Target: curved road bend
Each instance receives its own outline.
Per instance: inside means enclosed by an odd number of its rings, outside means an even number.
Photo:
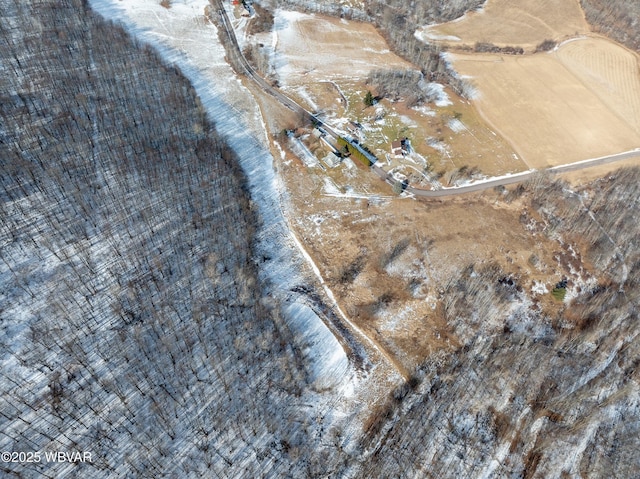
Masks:
[[[233,52],[230,52],[234,58],[237,67],[244,71],[259,87],[279,101],[283,105],[289,109],[300,115],[308,118],[317,124],[321,125],[325,131],[336,139],[342,136],[310,112],[303,108],[293,100],[274,87],[255,71],[245,58],[240,49],[235,32],[224,7],[222,0],[210,0],[210,4],[217,10],[219,17],[232,46]]]

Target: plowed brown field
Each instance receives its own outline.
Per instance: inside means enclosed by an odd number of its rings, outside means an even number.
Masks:
[[[624,121],[630,123],[640,134],[640,63],[637,55],[620,47],[616,44],[597,38],[587,38],[580,41],[569,42],[557,51],[557,57],[563,65],[575,74],[588,89],[592,91],[615,113]]]
[[[564,44],[554,52],[521,57],[490,55],[452,55],[455,67],[460,73],[470,76],[478,89],[477,106],[487,121],[508,140],[530,167],[539,168],[581,160],[633,149],[640,146],[640,68],[637,55],[606,39],[597,37],[577,39]]]

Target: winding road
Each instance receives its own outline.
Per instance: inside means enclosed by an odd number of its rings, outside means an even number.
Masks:
[[[389,364],[394,372],[398,374],[407,384],[411,379],[411,374],[403,364],[373,337],[365,332],[342,312],[335,298],[322,277],[319,270],[300,242],[291,230],[292,235],[300,250],[311,265],[321,284],[334,303],[338,315],[332,320],[322,314],[318,314],[329,322],[328,327],[347,350],[354,350],[353,345],[346,339],[354,333],[361,338],[364,344],[369,346]],[[270,94],[286,107],[300,115],[306,116],[317,125],[321,126],[327,133],[336,138],[342,136],[321,121],[271,85],[252,68],[241,53],[236,37],[221,0],[209,0],[217,11],[222,24],[231,43],[232,51],[227,48],[227,54],[231,56],[230,62],[237,72],[244,72],[262,89]]]
[[[496,187],[523,182],[529,180],[538,172],[545,171],[557,174],[580,170],[633,158],[640,158],[640,147],[633,150],[549,168],[542,170],[531,170],[516,174],[489,179],[458,187],[443,188],[438,190],[428,190],[407,186],[404,190],[418,197],[444,197],[482,191]],[[279,101],[284,106],[319,126],[328,134],[337,139],[342,137],[360,150],[359,144],[339,133],[270,84],[253,69],[240,50],[234,30],[221,0],[210,0],[211,4],[217,11],[225,31],[230,41],[232,58],[229,60],[238,71],[244,71],[259,87]],[[379,165],[373,164],[371,168],[374,173],[383,180],[392,185],[397,181]]]

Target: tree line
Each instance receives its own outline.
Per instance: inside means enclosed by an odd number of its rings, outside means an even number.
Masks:
[[[580,3],[585,13],[587,20],[595,29],[632,49],[640,52],[640,30],[638,27],[638,18],[640,18],[640,4],[634,0],[581,0]]]

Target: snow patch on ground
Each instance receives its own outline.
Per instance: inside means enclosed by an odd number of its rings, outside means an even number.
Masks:
[[[581,294],[577,291],[587,291],[592,290],[598,286],[598,280],[594,277],[583,278],[583,275],[576,271],[571,268],[571,273],[576,276],[572,279],[573,287],[567,288],[566,293],[564,298],[564,302],[568,304],[575,298]]]
[[[581,35],[576,37],[568,39],[558,44],[551,50],[546,53],[551,53],[555,52],[559,49],[567,44],[577,41],[588,39],[589,37],[583,36],[585,35]]]
[[[298,87],[296,91],[300,97],[304,99],[308,104],[312,111],[318,111],[319,109],[318,105],[316,104],[311,96],[307,90],[303,87]]]
[[[289,317],[294,318],[294,333],[298,343],[302,345],[302,351],[307,363],[311,365],[310,368],[314,385],[318,389],[329,389],[340,385],[344,378],[349,372],[349,362],[344,350],[335,337],[322,322],[318,321],[318,317],[310,307],[304,304],[294,303],[287,306],[285,312]]]
[[[275,141],[273,141],[273,144],[279,152],[281,160],[283,160],[286,158],[286,154],[279,142]]]
[[[453,104],[448,95],[445,91],[442,84],[432,82],[427,85],[427,92],[431,97],[435,98],[434,101],[435,105],[439,107],[444,107],[449,106]]]
[[[330,195],[341,195],[343,194],[331,179],[327,177],[324,178],[323,191],[324,193]]]
[[[368,200],[374,204],[383,204],[386,199],[392,198],[389,196],[382,196],[356,192],[351,186],[346,186],[343,193],[337,186],[332,179],[325,177],[322,190],[324,195],[339,198],[360,199],[364,199]]]
[[[381,323],[380,330],[386,332],[392,332],[396,333],[400,330],[402,330],[403,323],[414,320],[417,314],[414,305],[408,304],[398,311],[391,314],[387,314],[383,313],[380,315],[382,320]]]
[[[434,117],[436,116],[436,112],[433,110],[426,106],[422,105],[423,106],[416,106],[412,108],[414,110],[420,113],[425,116]]]
[[[426,43],[429,43],[430,40],[435,41],[462,41],[459,37],[451,35],[445,35],[439,34],[433,31],[431,26],[418,28],[414,34],[417,39]]]
[[[456,133],[460,133],[466,130],[467,130],[464,124],[458,119],[450,119],[448,123],[448,127],[453,131]]]
[[[290,134],[289,137],[289,142],[291,149],[297,157],[301,159],[304,164],[308,167],[319,167],[319,161],[301,140]]]
[[[448,156],[446,157],[450,157],[450,150],[449,146],[445,143],[434,138],[429,138],[427,141],[428,146],[438,151],[442,154]]]
[[[419,126],[418,125],[414,120],[407,116],[403,115],[399,115],[399,117],[398,117],[402,123],[412,128],[416,128]]]
[[[390,50],[387,49],[383,50],[377,50],[370,48],[364,48],[363,50],[368,52],[377,54],[382,55],[390,53]]]
[[[536,280],[535,280],[531,288],[531,292],[536,295],[542,295],[550,293],[545,284]]]

